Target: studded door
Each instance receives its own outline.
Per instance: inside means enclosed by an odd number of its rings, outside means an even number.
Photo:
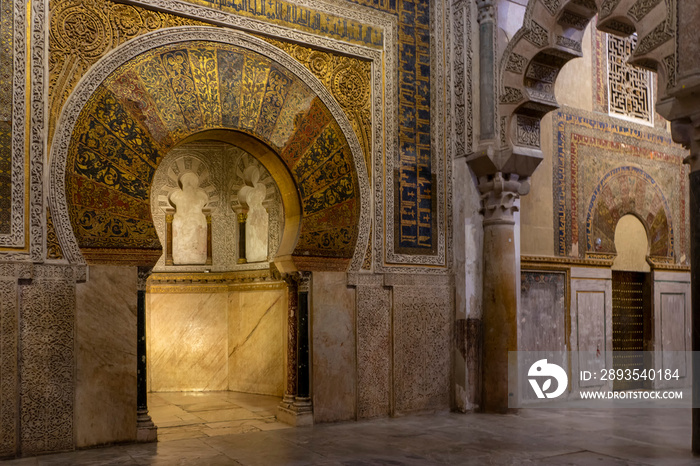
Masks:
[[[637,272],[622,272],[612,271],[612,288],[613,310],[612,322],[613,328],[613,369],[629,369],[632,374],[636,368],[641,373],[645,368],[644,352],[647,348],[651,328],[649,323],[651,304],[648,274]],[[613,384],[614,390],[627,390],[645,388],[645,382],[642,378],[638,380],[615,380]]]

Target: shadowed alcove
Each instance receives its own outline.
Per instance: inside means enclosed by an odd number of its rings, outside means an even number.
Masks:
[[[289,174],[268,149],[241,133],[220,131],[200,136],[175,147],[164,157],[154,175],[150,196],[152,218],[164,252],[155,266],[146,291],[146,323],[150,415],[159,427],[161,440],[188,435],[217,435],[283,426],[276,422],[276,409],[285,391],[287,285],[272,262],[279,252],[286,224],[294,237],[298,231],[298,200]],[[283,199],[275,178],[281,179],[286,203]],[[273,176],[257,157],[263,159],[277,176]],[[246,146],[254,155],[239,146]]]

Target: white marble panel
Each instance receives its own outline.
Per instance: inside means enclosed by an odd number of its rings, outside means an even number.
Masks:
[[[166,293],[150,294],[147,310],[148,376],[150,383],[149,390],[154,391],[227,390],[228,385],[228,376],[227,353],[228,346],[227,315],[227,292],[220,293]]]
[[[655,380],[652,386],[657,389],[690,386],[690,372],[691,358],[685,353],[692,350],[691,339],[691,308],[690,273],[660,272],[654,271],[654,307],[653,312],[654,316],[652,349],[654,350],[654,369],[659,370],[671,369],[672,373],[678,370],[679,379],[664,381]]]
[[[286,288],[263,290],[231,291],[229,298],[228,334],[229,339],[228,352],[229,390],[251,393],[280,396],[284,395],[284,372],[286,341],[284,332],[287,306]]]
[[[311,292],[312,354],[312,388],[315,422],[328,422],[354,419],[356,411],[356,382],[355,297],[354,289],[347,287],[347,275],[343,272],[313,272]]]
[[[75,426],[76,444],[78,448],[108,443],[132,441],[136,440],[136,342],[137,271],[135,267],[90,266],[87,283],[78,283],[76,293],[76,379]]]
[[[572,360],[572,373],[577,373],[581,370],[587,370],[600,373],[601,368],[612,368],[612,286],[610,269],[582,268],[571,268],[571,276],[581,278],[571,280],[571,350],[580,352],[579,357]],[[593,380],[586,382],[581,382],[574,389],[585,386],[601,385],[600,380]]]

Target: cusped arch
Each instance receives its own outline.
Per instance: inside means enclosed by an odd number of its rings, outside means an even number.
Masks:
[[[175,145],[201,138],[216,138],[248,149],[270,168],[284,192],[285,210],[297,216],[296,231],[285,228],[280,255],[303,259],[307,266],[310,258],[336,259],[336,265],[359,267],[369,237],[369,185],[361,147],[350,124],[335,100],[312,74],[284,52],[259,39],[238,31],[206,27],[161,29],[129,41],[99,61],[81,81],[66,104],[57,126],[51,153],[50,202],[59,241],[69,262],[84,262],[85,251],[147,252],[160,250],[148,207],[150,182],[161,158]],[[293,262],[287,261],[285,269],[294,269]]]
[[[631,214],[637,217],[645,227],[649,241],[649,256],[660,258],[673,258],[675,245],[671,211],[664,195],[659,186],[651,176],[642,169],[632,166],[622,166],[612,170],[604,176],[594,190],[588,206],[586,220],[586,252],[596,254],[615,254],[615,230],[618,222],[623,216]]]
[[[503,139],[518,148],[539,147],[539,121],[545,114],[559,107],[554,92],[556,79],[563,66],[571,59],[582,56],[582,41],[585,29],[594,15],[599,14],[598,29],[618,35],[627,36],[637,31],[639,39],[629,63],[660,72],[659,88],[662,94],[667,87],[674,85],[676,62],[672,39],[675,33],[675,16],[667,0],[530,0],[526,10],[523,26],[508,44],[500,62],[499,112],[503,121]]]

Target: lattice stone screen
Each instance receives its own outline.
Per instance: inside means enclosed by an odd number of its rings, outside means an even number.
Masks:
[[[607,34],[608,86],[609,100],[608,111],[610,115],[648,124],[653,124],[653,103],[652,72],[629,65],[627,62],[637,41],[636,34],[626,38],[621,38]]]

